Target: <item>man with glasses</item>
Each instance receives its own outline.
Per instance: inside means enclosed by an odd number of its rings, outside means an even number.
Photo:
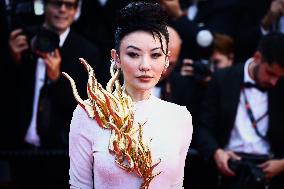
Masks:
[[[20,114],[19,119],[20,125],[13,126],[13,138],[11,135],[11,142],[15,147],[19,147],[27,149],[59,149],[68,150],[68,142],[69,126],[73,111],[76,107],[76,103],[72,95],[70,84],[60,75],[63,71],[69,73],[76,79],[78,90],[80,94],[85,94],[87,77],[82,66],[79,62],[80,57],[85,58],[92,66],[96,68],[98,63],[98,52],[94,45],[74,32],[70,27],[74,20],[78,7],[78,0],[44,0],[44,6],[45,18],[43,23],[40,27],[16,29],[10,33],[9,42],[11,58],[18,68],[15,77],[18,77],[18,96],[17,102]],[[17,170],[24,170],[25,173],[19,171],[14,173],[24,182],[19,181],[20,185],[28,184],[25,175],[34,178],[32,185],[26,185],[22,188],[30,188],[34,186],[36,182],[41,183],[45,183],[50,188],[54,188],[47,183],[51,184],[55,182],[47,182],[43,181],[44,177],[60,178],[62,182],[68,180],[68,157],[65,161],[52,166],[46,163],[44,167],[34,165],[38,162],[32,162],[33,167],[25,162],[21,164],[28,166],[23,168],[14,168]],[[36,175],[30,176],[26,174],[26,167],[33,169],[29,172]],[[37,187],[42,188],[43,186]]]
[[[27,28],[21,29],[17,29],[11,32],[9,40],[10,50],[14,63],[18,64],[19,70],[19,78],[21,85],[19,85],[19,102],[21,105],[19,109],[22,129],[18,138],[21,144],[37,147],[49,146],[58,147],[62,147],[68,144],[68,125],[74,109],[76,105],[71,95],[69,95],[70,87],[61,76],[62,71],[72,72],[75,77],[80,75],[78,86],[79,91],[85,92],[84,81],[88,78],[82,78],[80,72],[82,68],[79,62],[78,58],[82,57],[87,59],[92,64],[97,63],[98,54],[96,48],[82,37],[72,31],[70,27],[73,22],[78,6],[78,0],[44,0],[45,19],[40,29],[36,28],[35,32]],[[52,50],[52,43],[56,44]],[[47,38],[50,34],[53,38]]]

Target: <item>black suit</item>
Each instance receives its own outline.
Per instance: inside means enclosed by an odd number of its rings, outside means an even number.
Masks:
[[[219,148],[223,148],[227,145],[230,138],[230,134],[233,129],[240,97],[241,87],[243,83],[244,73],[244,68],[243,64],[238,64],[236,66],[216,72],[209,84],[204,103],[202,104],[200,122],[200,126],[197,130],[197,141],[200,152],[207,158],[212,158],[215,151]],[[284,127],[282,126],[284,122],[283,109],[284,111],[283,86],[283,81],[279,81],[276,87],[268,91],[268,103],[269,125],[267,135],[271,150],[274,154],[276,158],[284,158],[284,150],[283,146],[284,142]]]
[[[236,54],[235,52],[236,61],[243,61],[252,56],[256,49],[259,41],[260,39],[263,35],[260,28],[262,19],[269,9],[271,4],[272,0],[240,0],[240,4],[238,14],[238,21],[239,19],[237,26],[238,29],[236,29],[237,33],[235,42],[236,46]]]
[[[46,83],[41,90],[41,97],[45,96],[48,100],[46,105],[51,106],[48,108],[47,106],[43,106],[43,110],[47,119],[42,121],[46,124],[46,127],[42,129],[40,134],[43,147],[62,148],[62,147],[66,148],[68,144],[69,125],[71,120],[73,111],[75,108],[77,103],[73,95],[69,81],[62,76],[55,82],[46,82]],[[85,39],[75,33],[71,30],[66,39],[63,45],[60,49],[60,53],[62,61],[61,64],[61,71],[67,72],[69,74],[73,77],[76,83],[78,91],[82,98],[86,100],[86,95],[87,73],[83,65],[79,62],[79,58],[81,57],[87,60],[91,66],[95,67],[95,72],[97,73],[96,67],[94,65],[98,63],[98,55],[95,47]],[[19,88],[18,93],[19,97],[18,107],[20,111],[20,125],[14,128],[15,139],[11,142],[16,143],[16,147],[24,145],[24,138],[31,120],[34,97],[35,79],[35,72],[37,61],[37,57],[34,57],[29,54],[20,65],[19,70]]]

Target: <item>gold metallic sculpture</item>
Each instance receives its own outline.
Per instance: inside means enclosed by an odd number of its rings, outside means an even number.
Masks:
[[[80,62],[84,65],[88,72],[89,77],[88,78],[87,89],[88,99],[84,101],[79,96],[74,80],[66,73],[62,72],[65,77],[70,81],[75,98],[79,104],[87,113],[90,118],[95,119],[99,126],[104,129],[111,129],[111,134],[109,142],[109,152],[115,155],[115,161],[119,167],[129,172],[133,172],[144,179],[140,189],[148,189],[150,183],[153,178],[161,173],[153,174],[153,169],[159,164],[161,160],[153,164],[151,154],[149,147],[142,142],[143,128],[144,124],[138,123],[138,125],[135,129],[134,121],[133,102],[131,98],[121,86],[118,80],[119,74],[119,70],[114,68],[114,63],[112,63],[110,68],[111,78],[107,84],[106,90],[104,89],[95,77],[93,68],[82,58],[80,58]],[[136,139],[133,135],[138,132],[138,138]]]

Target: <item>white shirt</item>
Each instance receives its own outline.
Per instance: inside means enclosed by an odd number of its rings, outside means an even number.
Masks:
[[[34,100],[33,98],[33,108],[31,121],[30,123],[24,139],[26,142],[35,146],[38,147],[40,146],[40,138],[36,130],[37,117],[38,107],[38,103],[41,89],[43,86],[45,81],[46,73],[46,66],[43,59],[42,58],[38,58],[36,66],[35,77]],[[70,29],[69,27],[66,31],[59,36],[60,39],[59,46],[62,47],[70,31]]]
[[[134,125],[146,122],[143,128],[143,142],[147,144],[151,138],[152,140],[149,144],[152,155],[153,162],[157,162],[160,157],[162,162],[154,169],[153,173],[162,172],[151,181],[149,189],[181,189],[183,184],[184,170],[185,161],[192,136],[192,118],[186,107],[163,101],[151,95],[150,99],[136,102],[134,106]],[[79,105],[74,112],[70,127],[69,140],[69,146],[70,168],[69,172],[71,188],[96,189],[139,189],[142,183],[142,178],[133,173],[129,173],[117,166],[115,162],[115,156],[109,153],[108,149],[110,134],[110,130],[100,128],[95,120],[89,118],[84,110]]]
[[[256,133],[249,118],[247,111],[245,107],[244,96],[241,91],[239,103],[233,130],[231,132],[231,136],[228,144],[225,149],[234,151],[255,154],[269,154],[270,150],[270,145],[264,140],[259,137]],[[245,93],[250,104],[255,119],[257,119],[268,111],[268,97],[267,92],[262,92],[255,88],[246,88]],[[268,128],[268,115],[257,123],[257,128],[264,137],[266,135]],[[249,64],[253,61],[250,59],[245,63],[244,70],[244,82],[248,82],[255,83],[255,81],[249,76],[248,69]]]

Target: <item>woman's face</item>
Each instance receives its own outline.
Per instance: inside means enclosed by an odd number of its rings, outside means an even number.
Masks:
[[[159,80],[163,71],[165,70],[166,60],[169,58],[162,52],[160,41],[158,37],[153,38],[152,34],[142,31],[135,31],[125,36],[121,41],[119,49],[119,56],[113,49],[112,54],[112,58],[116,61],[118,65],[121,69],[123,73],[124,78],[124,82],[126,89],[130,91],[143,92],[151,90],[155,86]],[[166,42],[163,37],[163,44],[164,52],[166,52]]]

